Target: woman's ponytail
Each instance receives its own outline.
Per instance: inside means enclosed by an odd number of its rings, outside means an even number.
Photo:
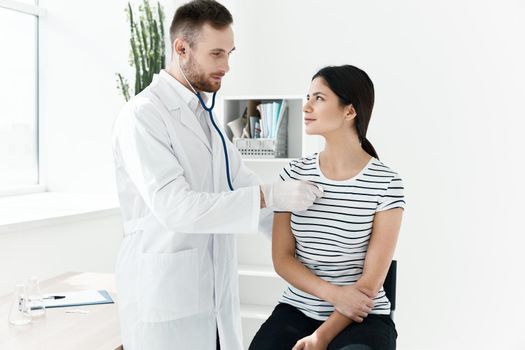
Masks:
[[[357,115],[356,118],[356,123],[355,123],[358,136],[359,140],[364,151],[368,153],[370,155],[378,159],[379,159],[378,155],[375,149],[371,143],[366,137],[366,133],[365,135],[363,131],[362,132],[363,128],[361,125],[361,120],[358,119],[360,115]]]

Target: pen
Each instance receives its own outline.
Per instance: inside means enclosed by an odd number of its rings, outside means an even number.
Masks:
[[[43,298],[44,299],[62,299],[66,297],[64,296],[50,296]]]
[[[87,310],[78,309],[74,309],[72,310],[66,310],[65,313],[76,313],[83,314],[87,314],[90,312]]]

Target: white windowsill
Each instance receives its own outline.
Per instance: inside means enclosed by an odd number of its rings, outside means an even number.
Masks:
[[[26,185],[28,186],[24,186],[10,187],[6,188],[4,187],[0,188],[0,198],[4,197],[8,197],[28,194],[35,193],[39,193],[46,192],[46,186],[44,185]]]
[[[42,193],[30,194],[7,197],[0,198],[0,234],[7,232],[37,228],[40,227],[74,222],[82,220],[92,219],[120,214],[119,207],[116,195],[104,195],[82,194],[44,192]]]

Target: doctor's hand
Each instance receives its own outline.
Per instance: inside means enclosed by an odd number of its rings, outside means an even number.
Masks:
[[[347,317],[360,324],[366,316],[367,317],[372,309],[374,304],[372,296],[367,295],[354,284],[355,285],[339,286],[333,285],[333,287],[329,302],[333,304],[338,311]]]
[[[260,188],[264,198],[265,206],[270,207],[275,210],[284,211],[303,211],[312,205],[315,200],[323,195],[323,191],[315,185],[308,182],[291,180],[293,181],[287,181],[261,185]]]

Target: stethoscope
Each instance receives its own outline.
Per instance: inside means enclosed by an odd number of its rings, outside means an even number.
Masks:
[[[227,148],[224,136],[218,127],[213,117],[213,109],[215,105],[215,100],[217,92],[214,92],[212,98],[212,105],[208,108],[199,92],[196,91],[185,75],[183,71],[180,66],[180,64],[177,59],[179,69],[186,81],[189,85],[198,98],[200,103],[204,110],[208,112],[210,119],[214,128],[219,135],[221,139],[225,158],[226,168],[226,175],[229,188],[232,192],[234,189],[231,180],[230,170],[229,159]]]

